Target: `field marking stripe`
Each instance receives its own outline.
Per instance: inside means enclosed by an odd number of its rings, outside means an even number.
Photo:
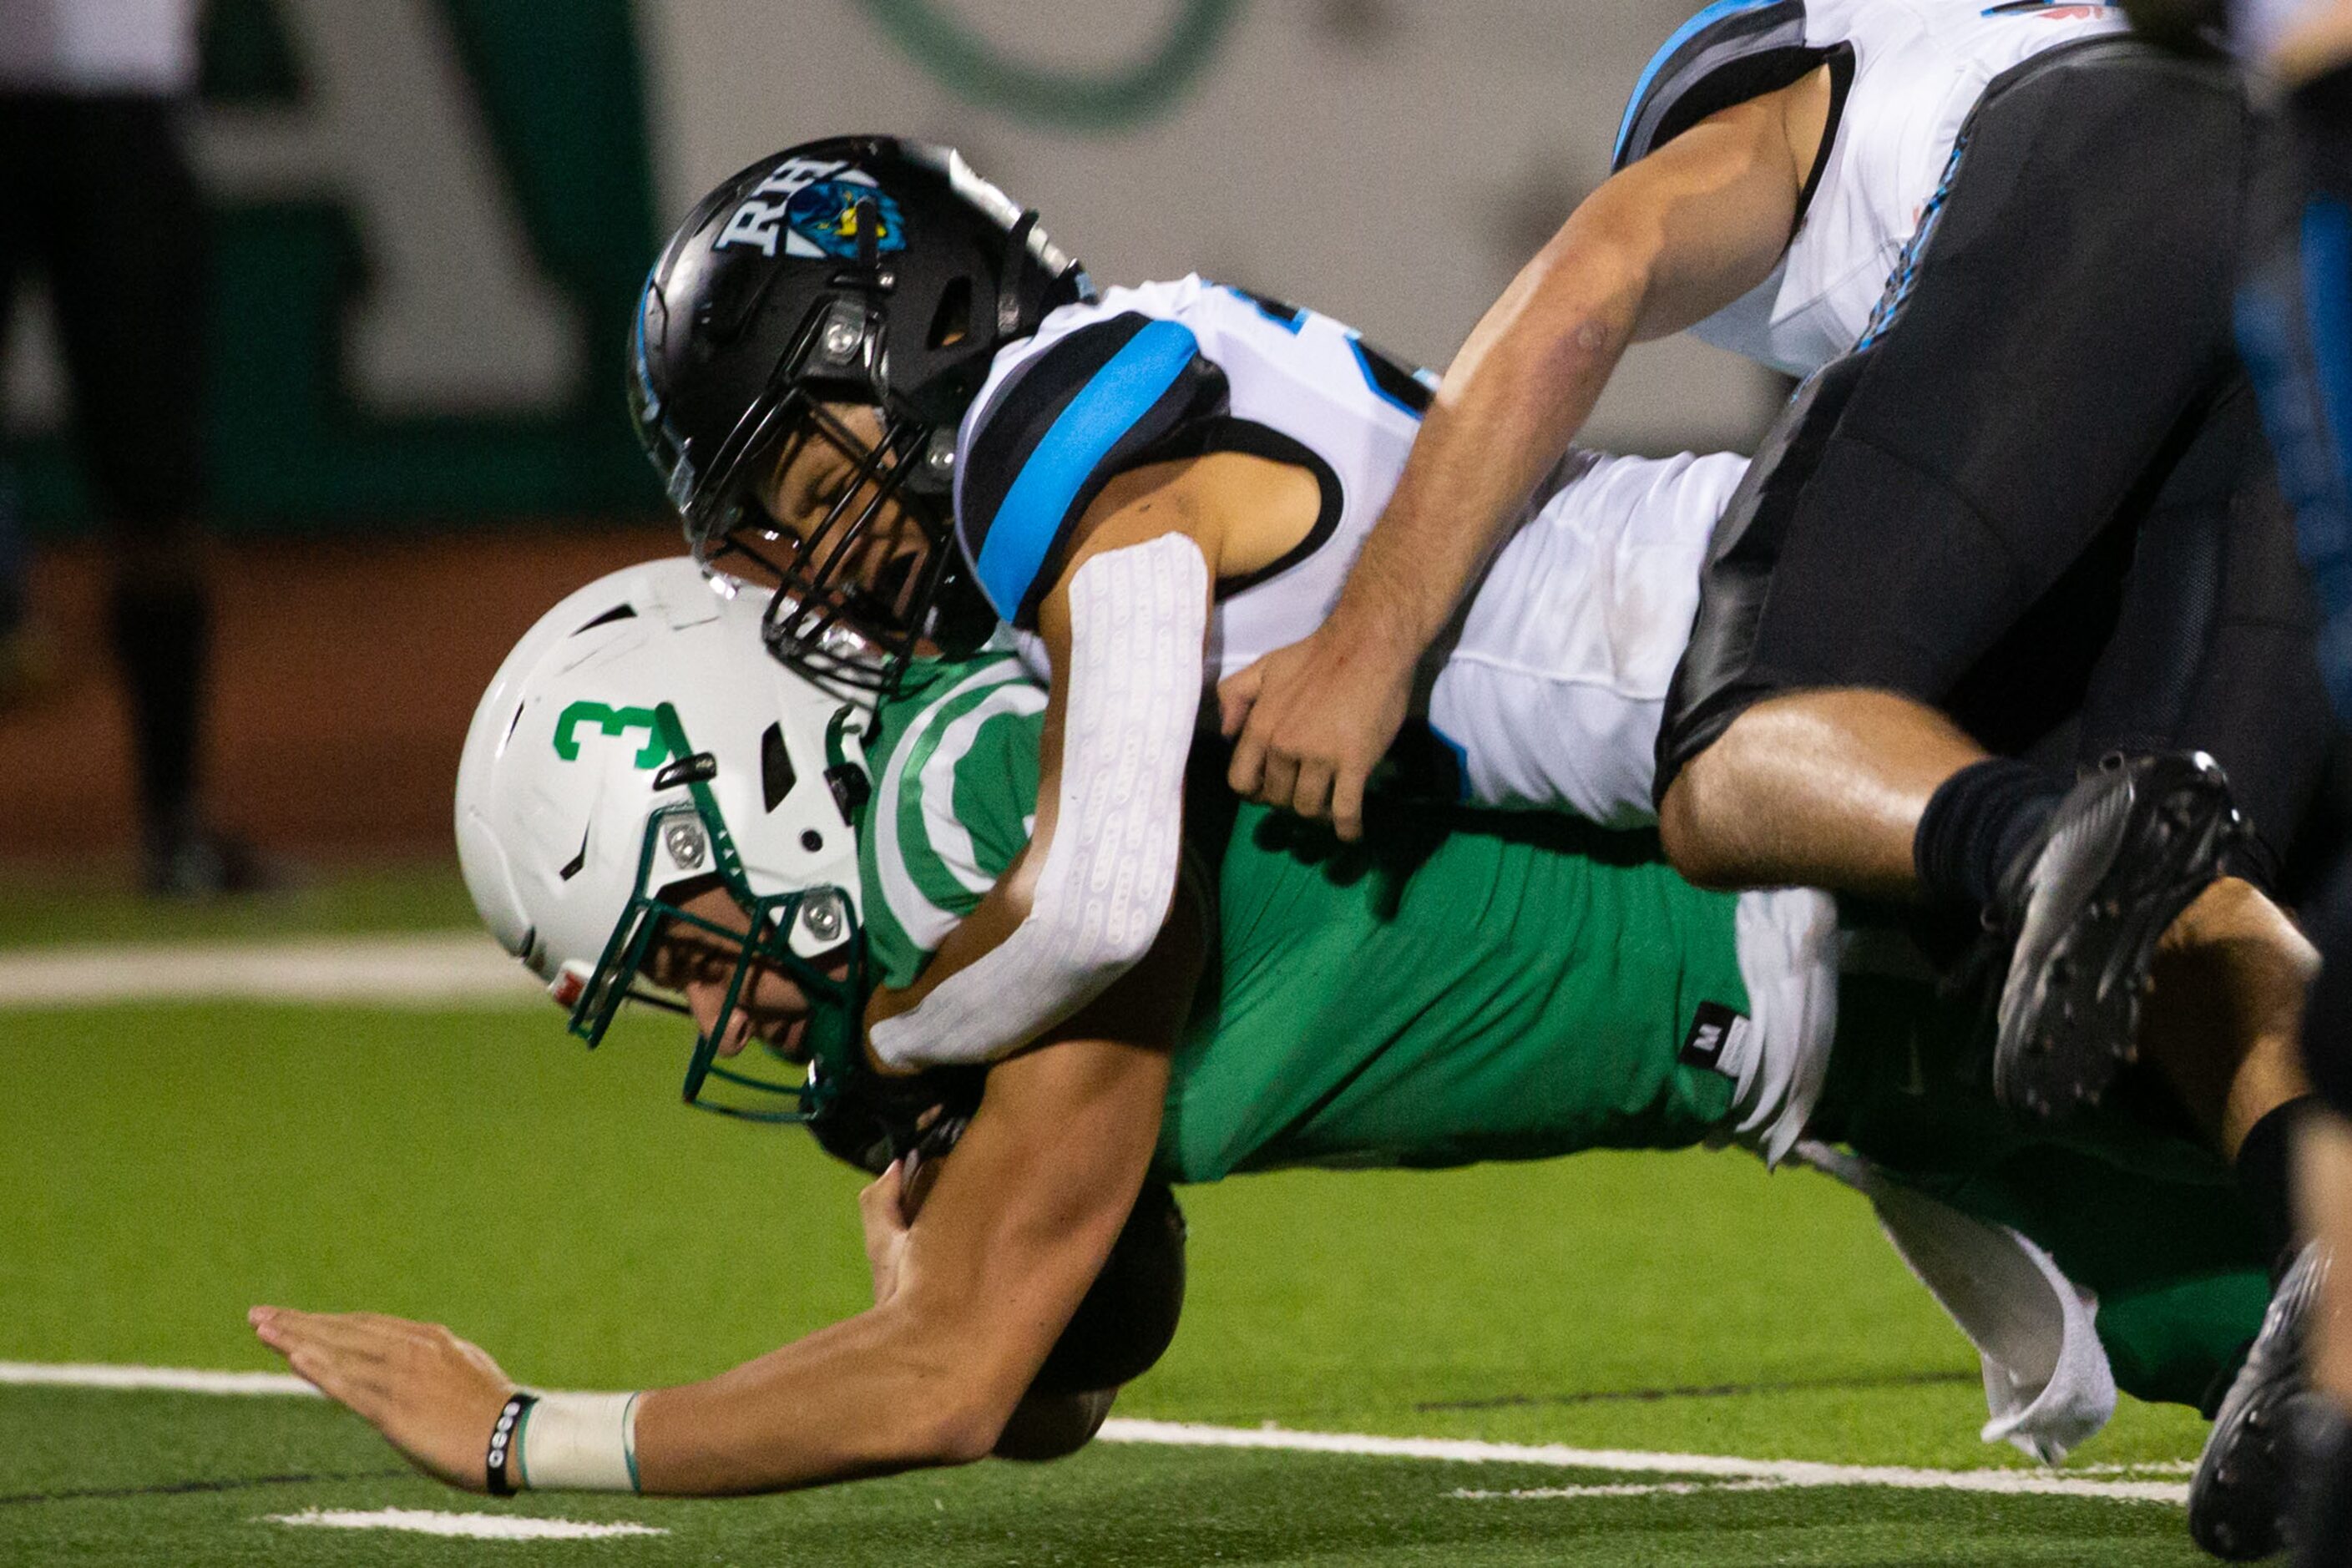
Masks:
[[[0,1362],[0,1385],[46,1385],[120,1390],[146,1390],[223,1395],[319,1396],[319,1391],[299,1376],[283,1373],[215,1371],[103,1363],[51,1363]]]
[[[1101,1441],[1159,1446],[1279,1450],[1470,1463],[1496,1463],[1618,1473],[1766,1481],[1794,1487],[1866,1486],[2013,1495],[2049,1495],[2176,1504],[2185,1500],[2186,1486],[2171,1481],[2075,1479],[2063,1473],[2002,1468],[1945,1470],[1661,1452],[1577,1448],[1564,1446],[1310,1432],[1271,1426],[1245,1427],[1114,1417],[1097,1434]],[[43,1385],[236,1395],[318,1396],[311,1385],[290,1373],[228,1372],[116,1364],[0,1362],[0,1384]]]
[[[1459,1500],[1544,1500],[1607,1498],[1707,1495],[1720,1493],[1745,1493],[1789,1489],[1788,1482],[1759,1480],[1628,1483],[1505,1489],[1459,1489],[1446,1495]]]
[[[1115,1417],[1106,1422],[1097,1437],[1106,1441],[1192,1447],[1271,1449],[1476,1463],[1500,1463],[1612,1472],[1766,1480],[1799,1487],[1875,1486],[1898,1489],[2087,1497],[2135,1501],[2174,1502],[2185,1500],[2186,1487],[2172,1482],[2075,1480],[2059,1474],[2010,1469],[1944,1470],[1655,1452],[1576,1448],[1559,1445],[1527,1445],[1461,1439],[1409,1438],[1295,1431],[1277,1427],[1243,1428]]]
[[[426,1006],[452,1004],[520,1003],[544,994],[540,983],[483,931],[459,931],[258,942],[58,947],[0,953],[0,1009],[226,998],[275,1002]]]
[[[390,1508],[370,1511],[308,1510],[297,1514],[264,1516],[267,1521],[290,1526],[362,1530],[394,1530],[437,1536],[492,1540],[575,1540],[667,1535],[667,1530],[628,1521],[597,1523],[551,1518]]]

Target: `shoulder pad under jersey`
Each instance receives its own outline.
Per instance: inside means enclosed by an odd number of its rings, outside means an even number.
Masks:
[[[1804,0],[1718,0],[1689,18],[1668,37],[1640,75],[1621,122],[1612,161],[1612,172],[1627,167],[1713,113],[1796,82],[1837,50],[1809,45]]]
[[[1007,376],[970,424],[959,458],[956,513],[957,537],[977,581],[1001,616],[1023,630],[1033,627],[1037,604],[1056,580],[1070,531],[1111,477],[1151,459],[1153,451],[1195,421],[1222,413],[1228,397],[1224,374],[1202,354],[1193,332],[1180,321],[1128,310],[1068,331],[1034,353]]]

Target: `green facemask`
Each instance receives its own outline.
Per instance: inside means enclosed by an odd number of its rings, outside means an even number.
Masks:
[[[654,780],[657,790],[687,785],[688,800],[659,807],[646,822],[635,890],[572,1011],[570,1028],[593,1047],[600,1042],[622,1002],[634,998],[670,1011],[683,1011],[677,1000],[640,984],[640,970],[653,944],[676,927],[696,931],[736,953],[721,1006],[710,1029],[698,1035],[681,1092],[687,1104],[761,1122],[804,1122],[823,1116],[861,1063],[862,1018],[869,985],[865,937],[847,889],[826,886],[767,896],[755,895],[708,784],[717,769],[714,757],[692,750],[674,706],[664,702],[656,709],[657,725],[674,760]],[[774,1069],[767,1074],[741,1060],[722,1066],[717,1050],[753,975],[762,970],[782,974],[803,992],[812,1011],[795,1053],[759,1041]],[[749,921],[749,934],[669,903],[649,886],[665,834],[689,823],[707,837],[719,877]],[[847,969],[835,979],[792,951],[791,937],[803,925],[825,941],[838,935]]]

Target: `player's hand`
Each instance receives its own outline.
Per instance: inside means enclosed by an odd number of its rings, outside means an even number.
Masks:
[[[872,1279],[876,1308],[885,1306],[896,1292],[900,1260],[908,1241],[910,1221],[903,1177],[905,1160],[894,1160],[882,1174],[860,1192],[858,1201],[866,1252]]]
[[[373,1425],[414,1465],[448,1484],[478,1492],[486,1490],[485,1459],[492,1427],[517,1386],[486,1352],[443,1327],[372,1313],[323,1314],[257,1305],[247,1319],[263,1342],[285,1357],[292,1371]]]
[[[896,1065],[883,1060],[872,1045],[872,1031],[877,1025],[913,1009],[920,1000],[914,986],[896,987],[877,985],[867,998],[861,1033],[861,1049],[866,1069],[883,1078],[908,1078],[921,1069],[919,1064]]]
[[[1228,773],[1230,786],[1241,795],[1309,818],[1328,817],[1342,840],[1360,838],[1365,782],[1393,742],[1409,710],[1418,651],[1387,639],[1362,637],[1328,622],[1308,637],[1264,658],[1219,683],[1222,731],[1236,742]]]

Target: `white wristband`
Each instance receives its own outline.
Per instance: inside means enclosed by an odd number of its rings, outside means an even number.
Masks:
[[[638,1491],[639,1488],[635,1448],[635,1410],[639,1394],[541,1393],[527,1413],[515,1444],[517,1471],[524,1488],[540,1490]]]

